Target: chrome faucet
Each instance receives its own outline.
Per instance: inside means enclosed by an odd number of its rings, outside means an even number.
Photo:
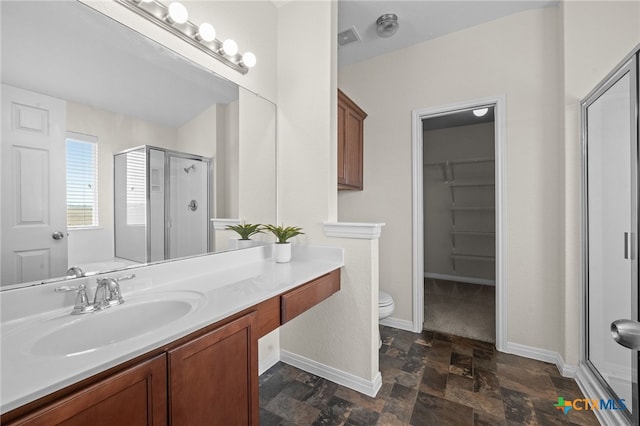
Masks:
[[[98,286],[97,286],[93,305],[96,310],[100,310],[108,308],[108,307],[124,303],[124,299],[122,297],[119,284],[117,279],[109,277],[97,279]]]
[[[119,284],[119,281],[131,279],[135,277],[135,273],[130,275],[117,278],[107,277],[97,279],[97,286],[94,298],[93,303],[89,302],[90,296],[85,284],[82,284],[77,287],[67,286],[58,287],[54,289],[57,292],[62,292],[77,291],[74,307],[71,313],[73,315],[79,315],[101,310],[124,303]]]
[[[79,278],[84,277],[84,273],[80,267],[76,266],[72,266],[67,270],[66,275],[68,277]]]

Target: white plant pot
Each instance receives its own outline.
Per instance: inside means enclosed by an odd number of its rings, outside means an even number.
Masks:
[[[277,263],[288,263],[291,259],[291,243],[274,243],[274,258]]]
[[[250,239],[238,239],[237,242],[237,248],[239,249],[248,248],[253,246],[253,241]]]

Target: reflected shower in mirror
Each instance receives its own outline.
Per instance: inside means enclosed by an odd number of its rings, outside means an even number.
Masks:
[[[2,105],[2,245],[1,286],[7,288],[65,278],[68,267],[79,266],[86,273],[106,272],[147,263],[233,248],[229,234],[213,230],[212,218],[231,218],[264,223],[275,222],[275,105],[199,66],[76,0],[72,1],[1,1]],[[118,175],[116,154],[129,152],[136,158],[134,147],[142,147],[144,161],[162,161],[162,167],[144,167],[144,174],[136,179],[133,173]],[[126,249],[141,249],[134,255],[121,248],[136,234],[144,235]],[[122,195],[132,203],[119,207],[118,185],[130,190]],[[200,229],[189,228],[194,222],[184,216],[189,212],[199,216]],[[121,216],[130,223],[118,232]],[[164,196],[160,202],[152,194]]]

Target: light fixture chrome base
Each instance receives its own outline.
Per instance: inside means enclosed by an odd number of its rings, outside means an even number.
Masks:
[[[226,56],[218,52],[222,46],[222,42],[215,38],[212,42],[201,41],[197,40],[198,26],[190,21],[180,24],[171,24],[166,21],[168,13],[168,8],[161,3],[157,1],[144,2],[132,0],[113,0],[126,7],[130,10],[170,32],[207,54],[242,74],[246,74],[249,68],[242,64],[242,56],[238,54],[231,56]]]
[[[393,36],[397,31],[399,27],[398,18],[397,14],[390,13],[381,15],[376,21],[376,31],[379,36],[383,38],[387,38]]]

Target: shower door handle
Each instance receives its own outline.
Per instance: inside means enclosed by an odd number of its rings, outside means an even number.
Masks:
[[[640,322],[624,319],[618,320],[611,323],[611,333],[614,340],[619,344],[633,350],[640,350]]]
[[[624,258],[627,259],[632,259],[634,258],[633,247],[633,236],[634,234],[629,232],[625,232],[624,235]]]

